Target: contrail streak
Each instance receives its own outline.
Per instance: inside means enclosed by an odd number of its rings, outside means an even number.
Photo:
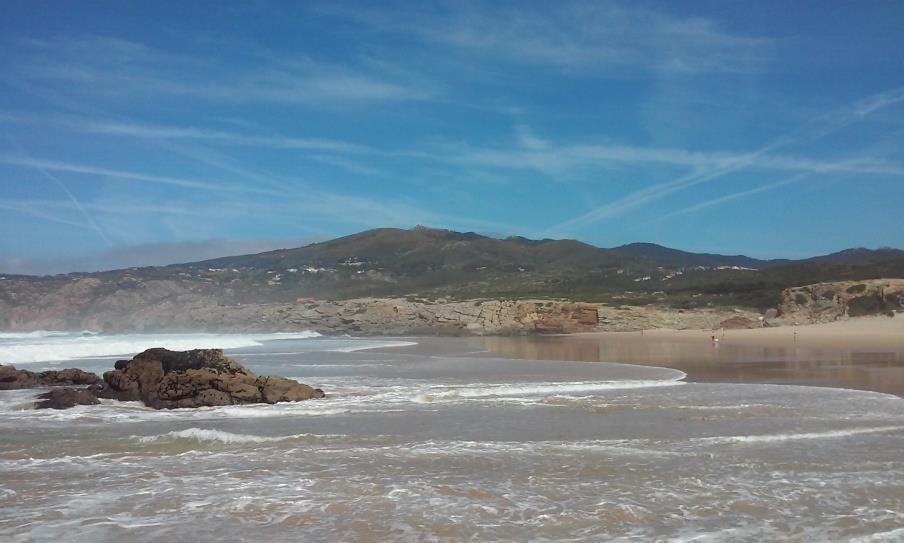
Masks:
[[[89,225],[108,246],[113,247],[113,243],[100,226],[88,212],[84,208],[76,197],[61,180],[46,170],[38,163],[32,162],[31,166],[36,169],[46,178],[50,180],[58,186],[67,196]],[[20,153],[27,156],[17,144],[8,137],[7,138],[13,146],[19,149]]]
[[[856,102],[847,108],[834,111],[812,120],[803,132],[791,133],[778,138],[758,149],[740,157],[721,167],[708,170],[696,171],[672,181],[651,186],[632,193],[620,199],[547,229],[548,233],[584,226],[619,215],[665,197],[675,192],[720,178],[731,173],[742,170],[755,163],[759,157],[776,149],[805,141],[819,139],[861,120],[871,113],[889,106],[904,102],[904,88],[897,88],[885,92],[869,96]]]

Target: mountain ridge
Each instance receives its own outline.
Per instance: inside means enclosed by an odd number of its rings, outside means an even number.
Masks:
[[[715,253],[697,253],[673,248],[650,242],[635,242],[610,248],[600,247],[574,239],[532,239],[521,236],[511,236],[504,238],[496,238],[475,233],[416,226],[412,229],[386,228],[373,229],[300,247],[274,250],[256,254],[221,257],[187,264],[202,264],[221,265],[248,262],[248,257],[270,255],[309,255],[315,248],[331,250],[343,245],[347,259],[352,248],[361,249],[360,241],[377,239],[385,245],[387,237],[392,236],[396,244],[410,245],[414,240],[414,236],[421,235],[424,241],[428,239],[449,243],[466,242],[487,244],[498,243],[509,243],[525,247],[542,248],[547,255],[563,257],[566,250],[596,252],[601,263],[605,258],[613,262],[616,256],[632,259],[642,259],[658,266],[670,267],[721,266],[737,266],[755,269],[809,261],[849,263],[859,259],[875,262],[904,258],[904,250],[888,247],[869,249],[861,247],[847,249],[833,253],[800,259],[759,259],[740,254],[736,255],[727,255]],[[373,256],[364,251],[364,256]]]
[[[752,269],[758,269],[797,263],[813,262],[850,264],[875,263],[904,258],[904,250],[888,247],[873,249],[858,247],[801,259],[759,259],[740,254],[732,255],[704,252],[700,253],[682,250],[650,242],[635,242],[609,248],[600,247],[574,239],[532,239],[521,236],[497,238],[471,232],[461,232],[418,225],[410,229],[392,228],[377,228],[301,246],[154,266],[146,266],[136,269],[161,269],[191,267],[253,267],[339,264],[353,258],[394,268],[389,259],[416,259],[422,268],[451,265],[457,257],[461,268],[488,266],[541,268],[556,258],[570,265],[605,267],[621,264],[643,264],[671,268],[735,266]],[[121,268],[92,272],[73,272],[54,275],[88,275],[121,272],[137,268]],[[482,256],[463,254],[463,245],[472,244],[475,252],[483,252]],[[42,275],[7,274],[0,273],[12,277],[51,277]],[[442,244],[441,251],[429,251],[429,243]],[[528,254],[532,249],[536,255]]]
[[[201,308],[218,315],[252,304],[294,304],[312,300],[346,300],[358,298],[405,298],[428,300],[492,300],[539,299],[605,303],[613,306],[658,304],[678,309],[729,307],[763,310],[778,305],[784,289],[829,281],[904,278],[904,252],[896,249],[853,249],[814,258],[790,261],[753,259],[745,256],[686,252],[646,242],[606,249],[575,240],[532,240],[516,236],[500,239],[474,233],[418,227],[411,229],[385,228],[369,230],[304,246],[162,266],[48,276],[0,275],[0,326],[32,321],[42,312],[78,315],[121,315],[155,306],[202,314]]]

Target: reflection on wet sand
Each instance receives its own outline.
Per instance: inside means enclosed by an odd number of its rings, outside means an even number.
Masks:
[[[759,346],[725,341],[713,342],[709,335],[699,334],[678,340],[622,333],[568,336],[514,337],[487,337],[470,339],[475,349],[483,348],[499,356],[530,359],[600,361],[662,366],[681,370],[688,374],[687,381],[704,382],[723,382],[800,384],[870,390],[904,396],[904,348],[890,349],[885,345],[875,351],[863,346],[822,348],[810,346]]]

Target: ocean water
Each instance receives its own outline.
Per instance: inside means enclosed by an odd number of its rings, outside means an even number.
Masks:
[[[547,541],[898,541],[904,539],[904,408],[900,397],[864,391],[784,385],[689,383],[679,370],[607,363],[510,360],[455,349],[455,339],[434,356],[414,348],[416,340],[329,338],[312,335],[175,336],[103,336],[43,334],[0,336],[0,358],[33,370],[75,366],[100,372],[111,367],[113,360],[151,346],[195,347],[229,346],[227,353],[258,373],[285,375],[325,389],[328,398],[300,403],[154,411],[135,403],[112,402],[62,411],[31,410],[35,390],[0,392],[0,541],[314,540],[331,541]]]

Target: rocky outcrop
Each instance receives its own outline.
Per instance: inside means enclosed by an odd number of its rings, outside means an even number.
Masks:
[[[96,405],[100,403],[97,396],[98,387],[89,387],[85,389],[63,388],[55,388],[46,393],[37,396],[37,399],[42,400],[35,403],[35,409],[65,409],[73,407],[77,405]]]
[[[719,328],[730,329],[751,329],[763,327],[763,321],[759,319],[754,319],[740,315],[736,315],[724,320],[719,323]]]
[[[563,333],[579,331],[592,331],[597,328],[599,321],[598,305],[586,303],[561,303],[551,307],[552,311],[538,311],[538,321],[534,324],[534,331],[540,333]],[[544,306],[545,309],[551,306]]]
[[[904,279],[881,279],[875,280],[822,283],[783,290],[782,303],[778,308],[777,317],[787,322],[810,323],[830,322],[855,317],[877,315],[893,316],[898,312],[904,311]]]
[[[598,321],[596,304],[527,300],[480,300],[457,302],[416,300],[400,298],[365,298],[352,300],[315,302],[287,308],[279,317],[294,328],[309,328],[325,334],[385,335],[402,334],[462,335],[517,334],[595,331]]]
[[[93,385],[101,383],[101,378],[95,374],[74,368],[70,368],[62,370],[52,370],[40,372],[33,372],[26,370],[20,370],[11,365],[0,365],[0,390],[8,390],[32,388],[50,386]]]
[[[754,311],[735,308],[698,308],[686,310],[656,306],[625,306],[600,306],[598,310],[599,314],[599,330],[625,332],[656,329],[694,330],[722,328],[724,322],[735,323],[739,322],[750,323],[759,323],[760,314]]]
[[[106,372],[103,377],[106,385],[101,392],[102,397],[128,401],[140,401],[150,407],[158,409],[297,401],[323,397],[323,391],[284,377],[270,376],[257,376],[232,359],[225,357],[221,349],[198,349],[184,352],[155,348],[136,355],[133,359],[116,361],[114,370]]]

